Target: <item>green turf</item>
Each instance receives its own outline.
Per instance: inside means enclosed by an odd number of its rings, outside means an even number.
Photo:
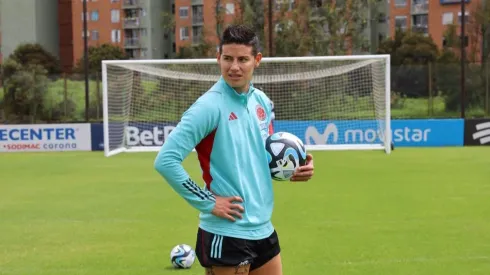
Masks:
[[[285,274],[363,274],[387,275],[404,274],[432,275],[437,274],[488,274],[490,267],[490,148],[412,149],[399,148],[390,156],[377,152],[314,152],[316,169],[315,179],[307,183],[275,183],[276,204],[273,220],[281,240]],[[197,262],[190,270],[176,271],[170,268],[169,251],[175,244],[188,243],[194,247],[198,214],[172,191],[152,168],[155,153],[123,154],[108,158],[97,152],[78,153],[18,153],[0,154],[0,274],[52,275],[81,274],[100,275],[205,274]],[[192,154],[185,164],[194,178],[198,179],[200,170]]]

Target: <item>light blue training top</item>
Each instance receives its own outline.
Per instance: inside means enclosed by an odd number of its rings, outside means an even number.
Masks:
[[[162,175],[175,191],[200,212],[200,227],[209,232],[220,235],[251,240],[264,239],[274,232],[271,220],[273,205],[273,195],[272,182],[265,149],[265,139],[272,133],[271,120],[271,100],[262,92],[251,84],[248,93],[239,94],[221,78],[185,112],[176,128],[169,134],[156,158],[154,165],[156,170]],[[210,214],[216,204],[213,193],[221,197],[240,196],[243,200],[244,212],[241,219],[235,217],[235,222]],[[181,163],[195,147],[196,149],[205,185],[202,189],[193,181],[183,167]]]

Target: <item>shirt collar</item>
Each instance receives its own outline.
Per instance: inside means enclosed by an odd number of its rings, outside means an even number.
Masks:
[[[251,95],[254,91],[255,89],[252,82],[249,83],[249,90],[245,93],[239,93],[233,88],[224,80],[223,76],[220,76],[220,78],[218,82],[225,87],[225,90],[241,98],[246,98]]]

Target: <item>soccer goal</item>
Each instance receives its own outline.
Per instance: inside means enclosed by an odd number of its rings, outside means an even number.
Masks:
[[[387,153],[391,153],[390,98],[390,55],[350,55],[344,56],[280,57],[264,58],[254,74],[253,85],[266,93],[274,103],[274,130],[290,132],[303,140],[308,150],[383,150]],[[107,60],[102,62],[104,126],[104,145],[105,155],[109,156],[123,152],[158,151],[165,139],[179,121],[184,111],[219,79],[220,71],[216,59],[166,59],[164,60]]]

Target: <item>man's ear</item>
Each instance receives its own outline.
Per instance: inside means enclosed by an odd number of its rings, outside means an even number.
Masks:
[[[216,53],[216,56],[218,64],[220,64],[220,57],[221,55],[219,51]]]
[[[256,60],[255,64],[255,68],[257,68],[259,65],[262,58],[262,55],[259,51],[255,57],[255,62]]]

